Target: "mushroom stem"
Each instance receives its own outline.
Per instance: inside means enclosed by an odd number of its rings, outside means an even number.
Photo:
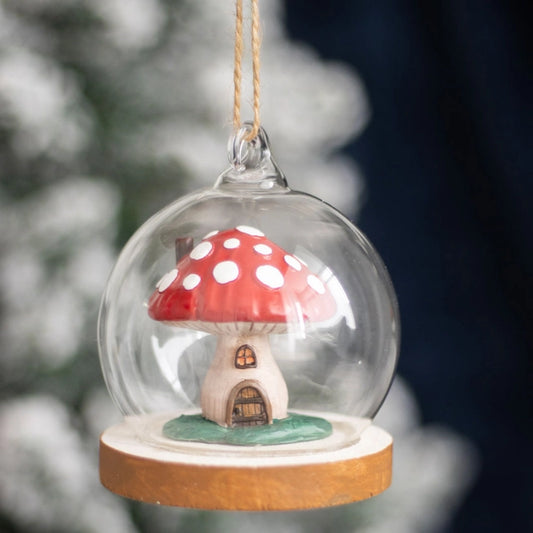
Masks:
[[[269,337],[265,334],[259,335],[229,335],[219,336],[213,361],[208,371],[202,387],[201,396],[202,415],[222,426],[232,425],[230,420],[228,424],[228,412],[231,413],[233,406],[229,405],[233,400],[235,389],[245,382],[251,386],[257,383],[257,388],[265,403],[265,410],[268,415],[267,423],[272,423],[272,419],[282,419],[287,417],[288,392],[286,384],[279,368],[271,353]],[[255,367],[250,363],[255,362]]]

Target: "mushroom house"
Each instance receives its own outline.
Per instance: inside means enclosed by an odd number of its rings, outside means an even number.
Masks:
[[[175,267],[161,278],[148,302],[148,314],[153,319],[175,327],[196,329],[217,336],[217,346],[201,390],[201,410],[204,418],[224,427],[257,426],[269,424],[287,418],[288,393],[286,384],[271,351],[268,335],[286,333],[293,327],[303,328],[308,321],[318,323],[329,319],[336,313],[336,303],[326,284],[299,259],[269,240],[261,230],[242,224],[232,229],[210,232],[189,252],[179,259]]]

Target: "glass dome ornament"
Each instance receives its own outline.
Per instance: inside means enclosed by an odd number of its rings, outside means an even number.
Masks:
[[[364,499],[384,490],[391,483],[392,437],[370,423],[391,385],[397,359],[399,335],[398,309],[393,288],[384,265],[367,238],[338,211],[315,197],[291,190],[271,156],[267,137],[262,127],[254,140],[247,140],[253,126],[246,124],[230,139],[228,153],[231,165],[211,187],[182,197],[149,219],[132,237],[120,255],[103,296],[99,321],[99,348],[104,377],[111,396],[125,416],[124,422],[103,432],[100,448],[100,473],[103,484],[117,494],[154,503],[211,509],[276,510],[336,505]]]
[[[196,508],[238,510],[289,510],[337,505],[367,498],[386,490],[391,481],[392,437],[371,423],[391,384],[397,360],[399,331],[396,297],[384,265],[367,238],[340,213],[316,197],[292,190],[271,156],[269,142],[259,120],[259,25],[258,0],[252,0],[252,46],[254,89],[254,123],[240,126],[240,98],[242,42],[242,0],[236,0],[234,133],[228,145],[229,168],[219,176],[214,185],[180,198],[149,219],[131,238],[120,255],[107,284],[100,309],[98,339],[102,369],[109,392],[126,419],[105,431],[100,438],[100,478],[105,487],[118,494],[145,502]]]

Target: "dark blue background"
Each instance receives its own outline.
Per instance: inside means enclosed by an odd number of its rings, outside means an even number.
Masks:
[[[455,532],[531,531],[531,452],[530,367],[528,356],[533,345],[532,305],[533,219],[530,207],[533,196],[532,69],[532,3],[482,0],[448,0],[444,2],[405,0],[287,0],[286,5],[289,30],[294,39],[310,42],[324,58],[338,59],[350,64],[359,72],[367,88],[373,113],[369,128],[347,150],[363,168],[368,194],[358,223],[384,257],[397,291],[402,315],[403,337],[399,370],[414,387],[426,421],[447,423],[475,442],[481,453],[482,467],[477,483],[450,527]]]

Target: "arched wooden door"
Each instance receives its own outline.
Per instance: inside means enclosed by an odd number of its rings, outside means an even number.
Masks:
[[[230,395],[227,412],[227,422],[229,426],[233,427],[263,425],[271,422],[271,408],[267,398],[263,393],[258,383],[252,380],[248,380],[241,383],[235,387]]]

